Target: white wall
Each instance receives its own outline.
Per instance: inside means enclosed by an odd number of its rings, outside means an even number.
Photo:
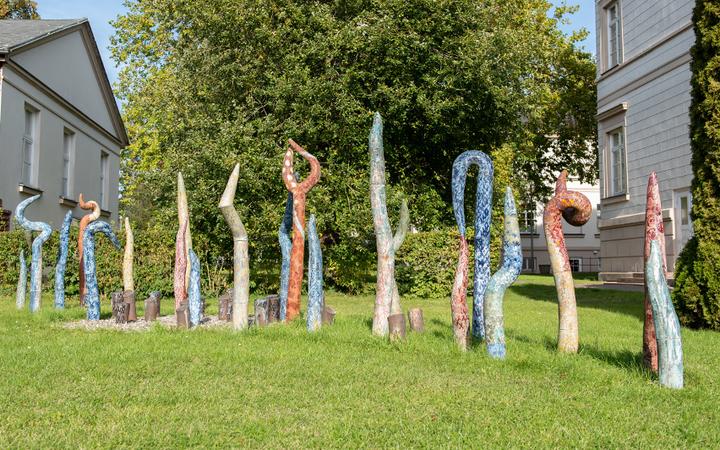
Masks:
[[[63,157],[63,131],[65,126],[76,133],[74,176],[72,199],[77,200],[78,192],[83,192],[86,200],[97,200],[100,190],[100,157],[102,149],[108,152],[110,177],[109,182],[108,202],[104,209],[111,212],[110,221],[118,220],[119,146],[108,139],[106,135],[71,112],[42,92],[6,65],[2,69],[2,95],[0,99],[0,182],[0,195],[5,209],[13,210],[20,201],[27,199],[28,195],[17,191],[21,176],[21,145],[24,128],[24,111],[26,102],[39,110],[37,149],[37,186],[33,186],[43,191],[43,196],[28,209],[28,218],[46,221],[56,228],[60,226],[66,212],[72,208],[74,217],[80,217],[86,213],[82,209],[60,205],[58,200],[61,192]]]

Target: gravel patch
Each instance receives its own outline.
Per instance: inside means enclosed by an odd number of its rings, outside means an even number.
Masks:
[[[141,318],[134,322],[122,323],[116,323],[115,319],[111,318],[94,321],[84,320],[69,322],[65,322],[61,327],[72,329],[84,329],[90,331],[103,329],[108,330],[131,331],[146,331],[153,327],[155,323],[167,328],[173,328],[177,327],[176,317],[172,315],[158,317],[156,321],[148,322]],[[207,316],[202,319],[198,328],[232,328],[232,322],[219,320],[217,316]]]

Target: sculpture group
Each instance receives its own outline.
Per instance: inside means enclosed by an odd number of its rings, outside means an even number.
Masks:
[[[517,279],[522,267],[522,255],[516,205],[511,187],[506,188],[504,199],[504,225],[502,258],[499,269],[490,276],[490,237],[493,184],[493,164],[489,156],[478,150],[468,150],[458,156],[452,165],[452,192],[453,210],[458,229],[458,260],[450,301],[453,335],[459,349],[466,352],[472,339],[484,343],[490,358],[505,359],[507,352],[504,326],[503,301],[506,289]],[[291,139],[283,159],[281,177],[288,192],[285,210],[278,234],[281,257],[279,295],[256,300],[253,321],[248,316],[250,277],[247,231],[234,205],[236,189],[240,179],[240,164],[235,164],[218,204],[233,237],[233,287],[219,302],[220,317],[231,321],[236,330],[246,329],[252,321],[258,325],[295,320],[300,314],[305,238],[305,212],[308,193],[320,181],[321,169],[318,159]],[[663,219],[656,174],[652,173],[648,182],[646,220],[645,265],[646,292],[643,338],[643,360],[648,369],[658,374],[661,385],[676,388],[683,387],[683,370],[680,328],[667,285]],[[388,215],[382,117],[375,113],[369,136],[370,199],[377,245],[377,278],[372,334],[394,340],[404,340],[406,327],[395,275],[395,255],[405,239],[409,223],[409,212],[406,200],[401,202],[398,226],[394,236]],[[545,233],[558,299],[558,352],[575,353],[579,350],[579,328],[574,286],[562,229],[562,219],[577,227],[587,223],[593,208],[586,196],[566,188],[567,172],[563,171],[557,181],[554,195],[546,204],[543,216]],[[178,172],[177,185],[178,227],[176,241],[173,288],[178,326],[195,327],[203,322],[204,305],[200,285],[201,273],[199,257],[192,247],[191,219],[183,176]],[[91,212],[80,219],[78,242],[80,296],[89,320],[100,320],[100,302],[95,259],[95,236],[102,233],[120,250],[120,244],[111,226],[100,219],[100,208],[94,200],[86,202],[80,193],[78,206]],[[334,319],[334,310],[325,304],[321,243],[316,215],[310,214],[307,232],[309,254],[306,323],[308,332],[315,332]],[[49,224],[27,220],[25,210],[41,196],[37,195],[21,202],[14,211],[18,224],[28,231],[38,233],[32,244],[30,271],[30,312],[40,309],[42,281],[42,245],[53,232]],[[136,320],[133,273],[134,239],[129,218],[124,218],[125,248],[123,259],[123,292],[113,293],[113,314],[123,320]],[[466,228],[464,199],[468,172],[473,165],[478,168],[474,214],[472,312],[472,322],[466,299],[469,279],[470,254]],[[71,215],[69,211],[61,226],[55,276],[55,308],[65,308],[65,270],[67,264]],[[25,305],[27,271],[24,251],[20,250],[16,304],[19,309]],[[145,302],[145,320],[154,320],[160,309],[160,295],[155,291]],[[292,166],[295,152],[309,163],[310,173],[302,182]],[[424,327],[421,309],[408,311],[412,331],[422,331]]]

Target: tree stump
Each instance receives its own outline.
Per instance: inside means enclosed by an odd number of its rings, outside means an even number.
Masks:
[[[254,316],[255,318],[255,324],[259,327],[263,327],[267,325],[269,321],[268,318],[268,302],[267,298],[256,299],[254,304],[255,312]]]
[[[111,318],[116,319],[116,311],[117,309],[116,304],[120,303],[124,303],[123,293],[120,291],[116,292],[111,293]]]
[[[406,334],[406,330],[405,317],[403,313],[388,315],[388,323],[390,339],[393,340],[401,340],[405,338]]]
[[[153,291],[148,298],[144,301],[145,313],[145,321],[149,322],[156,320],[160,313],[160,301],[161,295],[159,291]]]
[[[228,289],[228,291],[224,294],[219,297],[218,316],[219,320],[228,321],[232,321],[232,289]]]
[[[136,308],[135,295],[134,291],[126,291],[128,290],[122,292],[124,302],[128,304],[129,311],[128,314],[128,321],[133,322],[137,320]]]
[[[176,310],[176,318],[177,328],[182,329],[186,329],[190,328],[190,323],[188,303],[186,302],[181,302],[179,306]]]
[[[420,333],[424,333],[424,324],[423,313],[422,309],[418,308],[413,308],[408,311],[408,318],[410,326],[410,330],[414,332]]]
[[[334,318],[336,314],[335,310],[332,307],[325,305],[322,312],[322,324],[325,325],[332,325],[334,322]]]
[[[268,304],[267,308],[268,314],[268,323],[280,322],[280,299],[279,295],[270,295],[266,297]]]

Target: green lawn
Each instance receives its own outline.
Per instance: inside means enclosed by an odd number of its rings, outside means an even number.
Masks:
[[[488,360],[481,345],[462,355],[455,348],[452,337],[448,299],[404,299],[404,307],[420,306],[425,310],[426,334],[410,335],[406,343],[393,344],[370,336],[372,298],[330,294],[327,302],[338,310],[336,325],[309,336],[302,322],[239,333],[226,330],[175,331],[157,328],[145,333],[70,330],[60,327],[61,321],[84,317],[78,306],[60,313],[53,311],[50,296],[44,300],[45,307],[39,315],[15,311],[13,299],[0,300],[0,448],[81,447],[252,447],[275,448],[320,447],[559,447],[718,447],[720,443],[720,333],[683,329],[686,389],[678,392],[662,388],[640,367],[642,294],[578,288],[582,347],[579,355],[562,355],[555,353],[556,316],[555,291],[550,277],[524,277],[507,293],[505,307],[509,357],[504,361]],[[164,313],[169,313],[171,299],[163,302]]]

